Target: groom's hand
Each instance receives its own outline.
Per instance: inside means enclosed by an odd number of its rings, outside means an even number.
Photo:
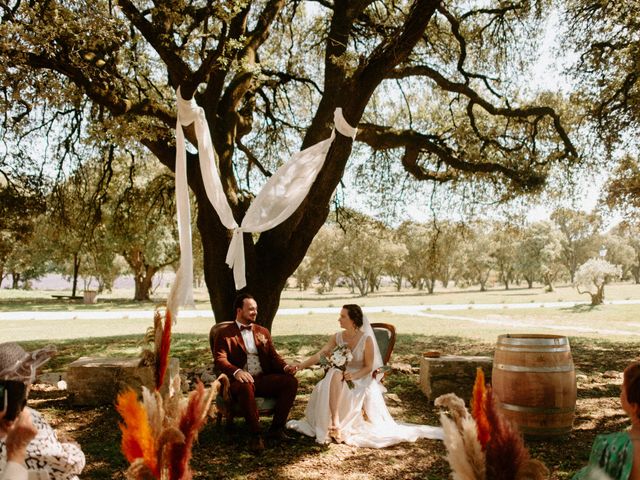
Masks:
[[[296,365],[286,365],[284,368],[284,372],[289,374],[294,375],[296,374],[298,370],[298,366]]]
[[[254,381],[253,377],[249,372],[242,370],[238,370],[234,375],[235,379],[238,381],[242,383],[254,383]]]

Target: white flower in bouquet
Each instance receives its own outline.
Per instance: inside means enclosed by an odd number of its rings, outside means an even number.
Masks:
[[[349,361],[353,360],[353,356],[351,351],[347,345],[337,345],[334,349],[330,357],[321,359],[321,364],[329,368],[333,367],[338,369],[344,372]],[[354,384],[352,380],[347,380],[347,384],[350,389],[354,388]]]

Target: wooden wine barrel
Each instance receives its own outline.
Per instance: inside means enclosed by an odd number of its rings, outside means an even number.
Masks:
[[[492,373],[492,388],[499,400],[501,411],[506,418],[514,422],[525,436],[556,436],[568,433],[572,430],[576,399],[576,387],[575,372],[568,338],[563,336],[536,334],[508,334],[499,336],[494,357]]]

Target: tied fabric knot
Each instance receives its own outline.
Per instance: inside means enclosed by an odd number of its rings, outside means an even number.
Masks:
[[[197,145],[200,170],[207,197],[223,225],[233,232],[225,260],[227,265],[232,269],[236,290],[240,290],[247,285],[243,233],[261,233],[277,226],[291,216],[299,207],[306,197],[324,164],[327,153],[337,133],[355,140],[357,128],[350,126],[343,117],[341,107],[334,110],[334,127],[329,138],[295,154],[272,175],[248,208],[240,226],[236,222],[224,190],[218,169],[217,158],[204,109],[198,105],[193,96],[188,100],[183,99],[179,87],[176,91],[177,112],[176,131],[176,166],[175,171],[176,199],[181,258],[180,266],[168,298],[167,309],[172,312],[175,322],[178,306],[193,303],[193,255],[191,249],[191,218],[187,177],[187,164],[186,145],[183,127],[193,124]]]
[[[250,325],[241,325],[240,328],[241,332],[245,330],[249,330],[250,331],[252,330],[252,326]]]

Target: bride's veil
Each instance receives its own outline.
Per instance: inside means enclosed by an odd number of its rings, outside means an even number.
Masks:
[[[373,342],[374,352],[373,366],[372,371],[375,372],[384,365],[376,337],[372,327],[366,315],[363,314],[363,332],[365,336],[370,336]],[[376,375],[376,380],[378,379]]]

